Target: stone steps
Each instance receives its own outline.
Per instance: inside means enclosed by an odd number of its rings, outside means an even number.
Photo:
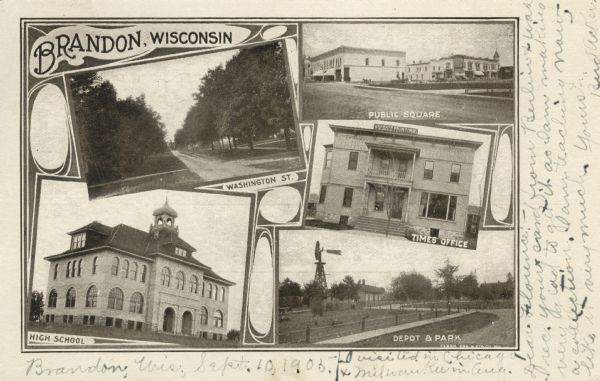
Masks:
[[[383,219],[370,217],[360,216],[356,221],[354,227],[355,229],[360,230],[377,233],[385,234],[388,224],[388,219]],[[389,221],[389,228],[388,233],[389,235],[400,236],[405,237],[406,225],[404,222],[393,219]]]

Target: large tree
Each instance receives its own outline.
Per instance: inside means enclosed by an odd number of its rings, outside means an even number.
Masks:
[[[397,300],[424,300],[430,298],[432,289],[432,283],[430,279],[420,273],[414,272],[403,272],[392,280],[391,291],[393,298]]]
[[[441,292],[445,295],[448,302],[450,301],[451,296],[456,294],[457,286],[457,279],[455,275],[459,268],[459,267],[450,263],[448,258],[444,267],[435,270],[436,275],[439,280],[439,287]]]
[[[479,299],[480,290],[478,280],[476,274],[472,273],[468,275],[463,277],[459,281],[458,287],[460,294],[467,297],[471,299]]]
[[[327,296],[327,291],[321,286],[322,285],[314,280],[305,284],[304,285],[304,293],[306,297],[313,316],[322,316],[324,311],[324,302]]]
[[[37,291],[33,291],[31,295],[30,301],[29,320],[32,321],[40,321],[44,311],[44,296],[43,292]]]

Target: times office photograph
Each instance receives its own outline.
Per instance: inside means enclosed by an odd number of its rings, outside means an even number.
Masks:
[[[305,166],[299,155],[284,41],[240,49],[229,50],[99,71],[91,71],[73,75],[69,79],[74,116],[85,161],[85,173],[91,199],[160,188],[186,189],[234,178],[300,169]]]

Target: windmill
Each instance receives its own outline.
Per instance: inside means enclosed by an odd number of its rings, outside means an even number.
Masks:
[[[325,290],[327,290],[327,286],[326,275],[324,269],[324,265],[327,263],[322,261],[322,253],[324,249],[320,247],[319,241],[316,242],[315,250],[316,268],[314,282],[319,285]],[[341,250],[335,250],[331,249],[326,251],[326,253],[337,255],[341,255]]]

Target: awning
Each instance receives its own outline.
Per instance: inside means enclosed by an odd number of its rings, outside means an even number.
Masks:
[[[475,71],[474,74],[476,76],[485,76],[485,74],[481,71]]]
[[[311,75],[314,76],[323,76],[323,72],[322,70],[318,70],[316,71]]]
[[[324,75],[327,76],[334,76],[335,74],[335,69],[329,69],[325,71]]]

